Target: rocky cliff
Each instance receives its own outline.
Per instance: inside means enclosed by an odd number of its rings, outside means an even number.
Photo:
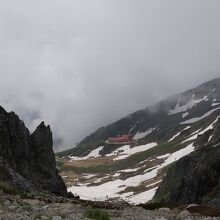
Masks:
[[[13,112],[8,113],[0,106],[0,156],[2,161],[1,166],[9,176],[12,182],[16,184],[23,179],[20,185],[24,185],[25,179],[27,184],[28,181],[30,183],[26,185],[32,185],[31,189],[45,190],[53,193],[60,194],[67,194],[66,186],[57,172],[55,158],[53,150],[52,134],[49,126],[45,126],[43,122],[39,125],[35,131],[30,135],[29,130],[25,126],[22,120]],[[0,175],[1,180],[5,175]]]
[[[172,203],[179,203],[183,204],[194,203],[204,203],[212,205],[220,205],[220,145],[219,143],[220,121],[219,119],[215,124],[214,128],[209,130],[202,135],[200,135],[195,143],[197,150],[191,154],[181,159],[177,162],[168,170],[167,174],[164,179],[157,191],[155,195],[154,199],[161,202]],[[208,142],[207,138],[207,134],[211,135],[210,141]]]

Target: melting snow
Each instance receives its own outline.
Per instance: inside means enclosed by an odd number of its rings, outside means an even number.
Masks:
[[[141,168],[135,168],[133,169],[128,169],[117,171],[120,172],[126,172],[126,173],[138,171],[137,170]]]
[[[119,160],[124,159],[136,153],[140,152],[145,151],[154,147],[158,144],[156,143],[149,143],[149,144],[137,146],[132,148],[130,148],[130,145],[125,145],[119,148],[111,153],[106,155],[106,156],[110,156],[117,155],[119,156],[113,159],[114,160]]]
[[[184,143],[188,141],[195,140],[198,136],[199,135],[203,134],[207,131],[211,129],[213,129],[214,125],[218,120],[220,116],[218,116],[215,120],[214,122],[213,122],[203,130],[200,132],[199,131],[200,129],[193,133],[192,132],[192,136],[189,138],[183,141],[182,143]]]
[[[87,174],[83,176],[84,178],[89,179],[96,176],[95,174]]]
[[[182,133],[182,131],[188,130],[191,126],[188,126],[176,134],[170,139],[167,141],[169,142],[173,140]]]
[[[161,180],[158,181],[153,183],[146,186],[147,187],[155,186],[157,184],[163,181]]]
[[[155,178],[157,175],[158,170],[176,161],[186,155],[190,153],[194,150],[193,144],[191,144],[186,147],[180,150],[169,155],[169,156],[162,164],[157,166],[153,168],[148,168],[150,169],[154,169],[141,175],[137,175],[132,177],[130,177],[124,180],[119,179],[112,181],[107,182],[98,186],[89,186],[91,187],[83,186],[73,186],[67,189],[70,191],[75,194],[79,195],[82,199],[98,200],[102,201],[107,199],[105,198],[114,198],[121,197],[120,192],[124,190],[128,187],[136,187],[140,185],[143,181],[149,180]],[[137,195],[131,196],[129,195],[131,194],[126,194],[126,199],[132,203],[141,203],[146,202],[152,199],[154,195],[157,188],[153,188]]]
[[[84,157],[70,156],[71,160],[87,160],[87,159],[100,157],[102,155],[99,154],[100,152],[104,147],[105,146],[100,146],[100,147],[92,151],[86,156]]]
[[[211,135],[208,140],[209,143],[211,139],[212,139],[213,135]]]
[[[128,199],[130,203],[136,204],[145,203],[147,201],[151,200],[155,194],[158,187],[154,187],[156,188],[151,189],[136,195],[130,196],[129,199]]]
[[[167,154],[163,155],[156,157],[158,159],[164,159],[169,157],[170,155],[171,154]]]
[[[113,176],[112,174],[112,177],[117,177],[121,175],[121,174],[116,172]]]
[[[151,128],[146,131],[144,132],[138,132],[134,135],[133,139],[136,140],[142,139],[143,138],[147,136],[148,134],[152,133],[155,129],[156,128]]]
[[[190,114],[187,112],[182,114],[182,118],[184,118]]]
[[[212,106],[215,106],[220,105],[220,103],[212,103]]]
[[[169,142],[173,140],[178,136],[179,136],[182,131],[181,131],[176,134],[169,140],[167,141]]]
[[[191,100],[187,103],[184,105],[180,106],[180,98],[178,101],[174,109],[170,109],[168,115],[176,114],[177,113],[184,112],[190,109],[195,105],[206,99],[208,97],[205,97],[201,99],[193,99],[195,98],[195,94],[193,94]]]
[[[197,122],[207,117],[213,113],[215,111],[219,109],[220,109],[220,107],[213,109],[209,111],[200,117],[193,118],[180,123],[181,124],[189,124]]]
[[[198,134],[196,134],[187,139],[180,143],[184,143],[189,141],[194,140],[198,137]]]
[[[209,93],[209,94],[205,96],[204,97],[199,99],[195,99],[195,94],[193,94],[191,100],[187,103],[185,105],[181,105],[180,107],[180,97],[174,109],[170,109],[168,113],[168,115],[177,114],[175,113],[185,112],[193,107],[199,103],[205,100],[207,100],[208,96],[213,92],[216,90],[214,89],[210,92]]]

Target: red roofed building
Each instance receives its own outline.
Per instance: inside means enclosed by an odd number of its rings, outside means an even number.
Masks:
[[[129,134],[125,134],[127,135],[124,135],[112,138],[108,138],[108,143],[118,143],[131,142],[133,137],[133,135]]]

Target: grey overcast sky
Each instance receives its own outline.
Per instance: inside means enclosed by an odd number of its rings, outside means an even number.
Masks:
[[[105,125],[130,113],[145,107],[166,97],[193,87],[203,82],[220,76],[220,0],[215,0],[0,0],[0,104],[9,111],[13,110],[23,119],[31,131],[43,120],[52,127],[56,147],[65,149],[72,146],[98,127]]]

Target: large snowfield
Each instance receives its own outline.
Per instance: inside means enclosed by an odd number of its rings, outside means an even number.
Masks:
[[[75,186],[68,188],[68,190],[75,194],[80,195],[81,199],[90,200],[95,200],[104,201],[109,198],[121,198],[130,202],[136,204],[147,202],[152,199],[156,191],[157,187],[154,187],[155,184],[151,184],[152,188],[143,192],[134,195],[134,192],[128,192],[124,194],[121,192],[128,187],[135,187],[139,186],[142,182],[151,180],[156,177],[159,170],[172,163],[178,160],[184,156],[190,153],[194,150],[193,143],[184,148],[171,154],[166,155],[164,162],[161,164],[152,168],[145,170],[143,174],[134,176],[123,180],[119,179],[107,182],[103,184],[96,186],[89,186],[85,185]],[[118,172],[114,174],[115,176]]]

